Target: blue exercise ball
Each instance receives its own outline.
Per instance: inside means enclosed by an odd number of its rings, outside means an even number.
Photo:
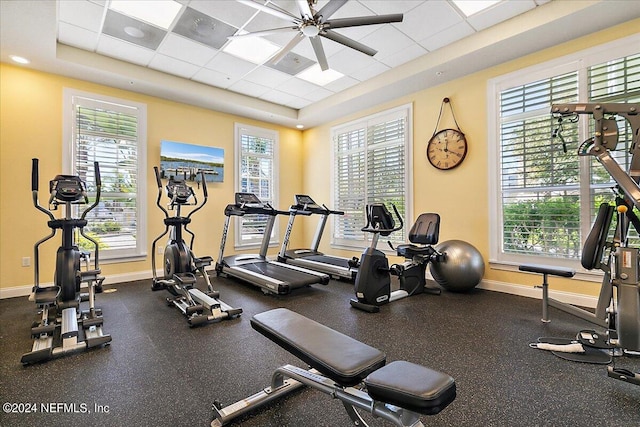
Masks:
[[[483,278],[485,267],[484,261],[482,255],[474,246],[467,242],[459,240],[450,240],[441,243],[436,246],[436,250],[445,254],[444,261],[430,263],[430,270],[433,277],[437,283],[445,289],[454,292],[465,292],[469,291],[477,286]]]

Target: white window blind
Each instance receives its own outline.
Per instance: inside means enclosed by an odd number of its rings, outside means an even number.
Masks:
[[[577,61],[575,55],[562,65],[562,60],[540,65],[536,70],[517,73],[489,86],[496,90],[496,117],[498,124],[496,135],[498,139],[496,184],[493,192],[499,204],[492,228],[492,260],[522,262],[534,257],[543,258],[549,263],[576,265],[581,253],[582,243],[590,229],[597,207],[600,203],[613,201],[614,195],[611,189],[616,183],[593,157],[578,157],[577,146],[593,134],[593,120],[587,115],[580,115],[578,122],[565,117],[562,124],[562,136],[565,142],[551,136],[559,124],[550,114],[551,104],[579,102],[637,102],[640,97],[640,54],[634,53],[628,40],[617,45],[585,52]],[[613,155],[623,167],[628,168],[630,129],[624,129],[624,120],[619,120],[620,142]],[[626,51],[633,53],[608,60],[602,53]],[[550,71],[541,79],[540,75],[545,68]],[[527,72],[536,77],[527,81]],[[527,82],[514,85],[510,81]]]
[[[67,90],[65,108],[70,108],[64,118],[72,123],[64,129],[71,136],[64,139],[69,142],[65,150],[67,164],[66,169],[72,174],[78,174],[87,184],[91,197],[95,197],[95,181],[93,162],[98,161],[102,183],[100,204],[87,215],[88,225],[86,229],[99,241],[102,259],[112,259],[142,256],[146,253],[145,200],[146,177],[145,173],[146,115],[146,105]]]
[[[277,199],[276,167],[278,134],[274,131],[245,125],[236,124],[236,147],[238,168],[236,188],[238,192],[245,192],[254,193],[264,203],[268,203],[277,208],[274,204]],[[236,235],[236,246],[256,245],[260,243],[263,237],[268,216],[252,216],[238,218],[236,230],[240,230]],[[277,221],[271,236],[271,243],[277,244]]]
[[[359,248],[371,237],[360,230],[366,224],[365,205],[373,203],[385,203],[390,211],[393,203],[407,225],[404,231],[412,225],[407,217],[411,185],[409,156],[411,152],[410,122],[411,106],[404,106],[332,129],[333,151],[333,198],[335,209],[344,211],[346,215],[334,217],[333,243],[340,246]],[[390,237],[393,242],[402,242],[405,238],[406,232],[395,232]]]

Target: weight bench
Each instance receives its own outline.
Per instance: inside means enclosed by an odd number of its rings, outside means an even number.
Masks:
[[[215,417],[210,426],[219,427],[227,424],[237,417],[264,405],[287,394],[303,385],[307,385],[342,401],[349,416],[355,425],[367,426],[356,409],[366,410],[375,417],[380,417],[399,427],[421,427],[420,416],[437,414],[456,398],[456,386],[453,378],[443,373],[407,361],[395,361],[387,365],[385,353],[285,308],[279,308],[255,315],[251,320],[252,327],[259,332],[308,364],[312,368],[307,370],[291,365],[285,365],[277,369],[272,376],[270,386],[251,396],[223,408],[217,400],[213,405]]]

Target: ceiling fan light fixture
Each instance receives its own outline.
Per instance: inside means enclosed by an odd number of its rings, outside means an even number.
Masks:
[[[314,37],[318,35],[320,33],[321,29],[319,26],[311,22],[312,23],[305,23],[305,24],[301,26],[301,31],[305,36],[310,37]]]

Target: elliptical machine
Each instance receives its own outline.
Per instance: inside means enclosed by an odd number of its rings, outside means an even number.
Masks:
[[[187,317],[190,327],[210,322],[216,322],[237,317],[242,313],[242,308],[234,308],[219,300],[219,292],[214,290],[205,268],[211,264],[213,260],[211,256],[197,257],[192,252],[195,235],[187,228],[193,214],[198,211],[206,204],[208,197],[206,182],[204,173],[200,171],[204,201],[199,205],[192,187],[182,180],[170,177],[166,186],[166,191],[170,201],[168,205],[168,210],[175,210],[175,216],[171,217],[168,211],[160,203],[163,194],[162,184],[158,167],[154,167],[158,190],[157,205],[165,215],[165,231],[152,242],[152,268],[153,276],[152,291],[167,289],[174,297],[167,297],[167,303],[176,307]],[[170,232],[170,238],[164,250],[164,278],[157,277],[156,264],[156,243]],[[195,287],[197,271],[204,279],[207,286],[207,293],[203,292]],[[182,206],[195,206],[186,217],[181,216],[181,210]],[[190,233],[191,237],[188,247],[183,238],[183,232]]]
[[[388,260],[383,252],[377,249],[378,236],[387,236],[403,228],[403,221],[395,205],[391,205],[400,224],[396,226],[392,215],[383,203],[378,203],[366,206],[367,224],[360,230],[373,234],[370,247],[366,248],[360,259],[360,266],[355,281],[355,288],[356,298],[350,300],[351,306],[358,309],[369,312],[379,312],[379,306],[410,296],[425,292],[433,294],[440,294],[441,290],[436,287],[430,287],[426,285],[425,272],[427,264],[432,261],[444,261],[445,254],[439,252],[431,245],[438,242],[440,216],[432,213],[420,215],[410,231],[409,236],[412,244],[405,244],[397,246],[397,255],[405,257],[406,261],[401,264],[395,264],[389,267]],[[400,284],[399,290],[391,291],[391,274],[398,276]]]
[[[40,319],[30,330],[34,340],[32,351],[22,356],[21,363],[28,364],[107,344],[112,340],[111,336],[102,332],[103,319],[101,310],[95,307],[95,293],[101,292],[104,278],[100,276],[99,259],[99,246],[97,241],[84,233],[84,228],[87,224],[86,215],[99,204],[101,189],[101,182],[98,162],[94,162],[94,170],[96,182],[96,197],[93,203],[84,210],[79,218],[72,218],[72,206],[89,203],[86,184],[79,176],[67,175],[57,175],[49,183],[49,209],[40,206],[38,199],[39,176],[38,169],[39,160],[35,158],[32,161],[32,194],[34,206],[50,218],[47,224],[51,229],[51,233],[34,244],[34,286],[29,300],[34,300],[39,309]],[[41,287],[39,281],[39,246],[55,236],[59,229],[62,233],[62,243],[57,252],[53,286]],[[76,230],[95,246],[94,268],[90,270],[90,254],[79,249],[76,242]],[[56,219],[52,211],[57,210],[60,205],[65,205],[65,217]],[[80,294],[81,283],[88,283],[88,294]],[[80,306],[83,301],[89,301],[89,310],[81,311]],[[84,271],[80,266],[83,260],[85,265]]]

